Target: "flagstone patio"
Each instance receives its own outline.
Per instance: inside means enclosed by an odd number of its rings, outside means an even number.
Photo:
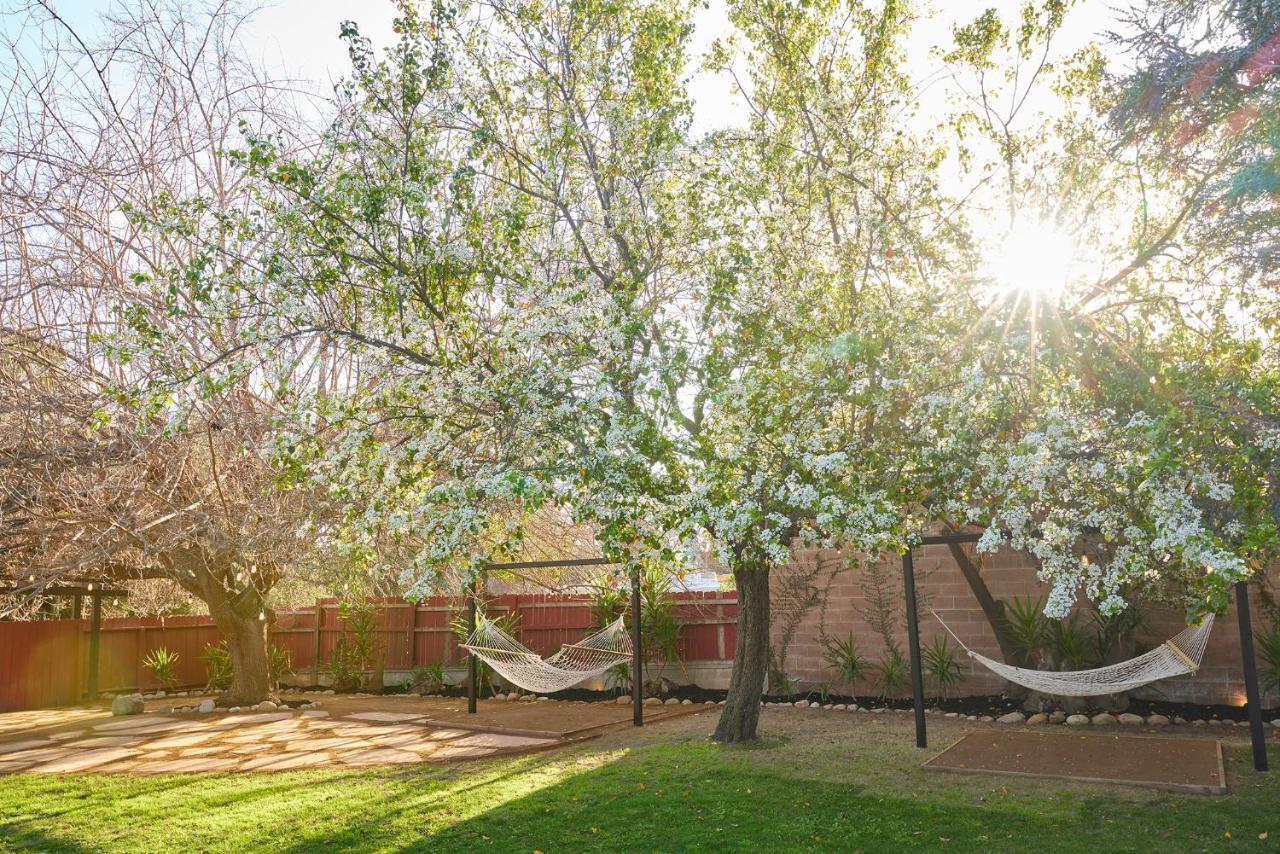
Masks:
[[[475,731],[429,723],[425,715],[391,712],[353,713],[331,719],[328,712],[281,712],[192,717],[152,713],[125,718],[49,713],[26,716],[27,728],[12,727],[0,733],[0,773],[106,773],[161,774],[243,771],[261,772],[321,768],[351,768],[449,761],[554,747],[566,740]],[[88,720],[90,725],[71,729],[58,728]]]

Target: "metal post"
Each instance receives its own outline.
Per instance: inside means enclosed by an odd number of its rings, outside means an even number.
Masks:
[[[101,594],[94,592],[91,596],[91,620],[88,659],[88,695],[90,700],[96,700],[99,693],[99,671],[100,649],[101,619]]]
[[[927,748],[927,739],[924,704],[924,696],[916,595],[912,552],[909,548],[903,555],[902,559],[906,604],[906,615],[916,733],[916,743],[919,748]]]
[[[1254,766],[1257,771],[1266,771],[1268,766],[1262,718],[1261,700],[1257,676],[1247,583],[1242,581],[1235,584],[1241,647],[1241,654],[1253,753]]]
[[[633,726],[643,726],[643,656],[641,630],[642,616],[641,602],[640,575],[638,568],[632,570],[631,589],[631,604],[633,661],[632,674]]]
[[[478,675],[477,658],[473,652],[468,652],[468,661],[467,693],[468,705],[468,713],[473,714],[477,713]],[[477,626],[477,581],[474,577],[470,584],[468,592],[468,640],[474,633]]]

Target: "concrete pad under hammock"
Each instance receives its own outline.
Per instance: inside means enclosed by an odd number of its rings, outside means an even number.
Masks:
[[[566,689],[587,679],[601,675],[616,665],[632,658],[632,643],[622,617],[599,631],[576,643],[564,644],[558,652],[545,659],[523,645],[482,614],[477,614],[476,627],[462,647],[485,662],[511,683],[529,691],[546,694]]]
[[[1089,670],[1056,672],[1021,668],[999,662],[970,650],[934,611],[929,611],[970,657],[1007,680],[1035,691],[1051,695],[1090,697],[1126,692],[1160,680],[1198,671],[1214,621],[1214,614],[1209,614],[1199,625],[1189,627],[1150,651],[1127,661]]]

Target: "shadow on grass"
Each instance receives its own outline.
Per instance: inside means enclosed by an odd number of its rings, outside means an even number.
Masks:
[[[967,804],[921,797],[912,792],[877,793],[855,785],[797,780],[781,762],[776,768],[753,766],[714,746],[641,750],[621,761],[562,777],[557,782],[524,792],[501,786],[466,803],[439,800],[434,811],[421,803],[381,812],[373,826],[354,821],[344,828],[296,839],[288,850],[301,852],[334,846],[344,848],[380,847],[389,843],[401,851],[629,851],[822,850],[846,851],[923,850],[1156,851],[1182,850],[1223,842],[1223,832],[1232,832],[1238,847],[1265,849],[1280,827],[1259,839],[1274,819],[1275,785],[1232,799],[1174,796],[1143,804],[1109,798],[1105,787],[1085,797],[1018,798],[994,796],[985,802]]]
[[[231,851],[396,850],[578,851],[891,850],[1182,851],[1215,847],[1230,832],[1234,848],[1264,850],[1279,833],[1280,774],[1256,775],[1242,766],[1247,750],[1230,752],[1231,795],[1224,798],[1174,796],[1127,802],[1105,787],[1041,795],[995,779],[924,791],[904,773],[899,787],[882,771],[873,790],[858,767],[845,767],[835,780],[813,780],[812,769],[796,766],[796,752],[729,749],[705,743],[667,743],[603,752],[540,755],[443,767],[406,767],[376,771],[206,775],[178,777],[7,777],[0,788],[0,849],[162,851],[178,849]]]

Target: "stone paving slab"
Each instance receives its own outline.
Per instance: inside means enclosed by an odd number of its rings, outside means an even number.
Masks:
[[[425,719],[425,715],[418,714],[387,712],[365,712],[363,713],[348,714],[345,718],[354,720],[395,723],[410,721],[419,721]]]
[[[4,743],[0,743],[0,755],[8,754],[54,744],[55,742],[50,739],[29,739],[19,741]]]
[[[396,712],[357,712],[331,717],[327,710],[306,710],[209,716],[171,715],[156,713],[92,723],[90,727],[24,738],[19,731],[0,736],[0,773],[99,773],[168,774],[287,771],[299,769],[390,766],[477,758],[561,743],[559,739],[476,731],[431,723],[421,715]]]

